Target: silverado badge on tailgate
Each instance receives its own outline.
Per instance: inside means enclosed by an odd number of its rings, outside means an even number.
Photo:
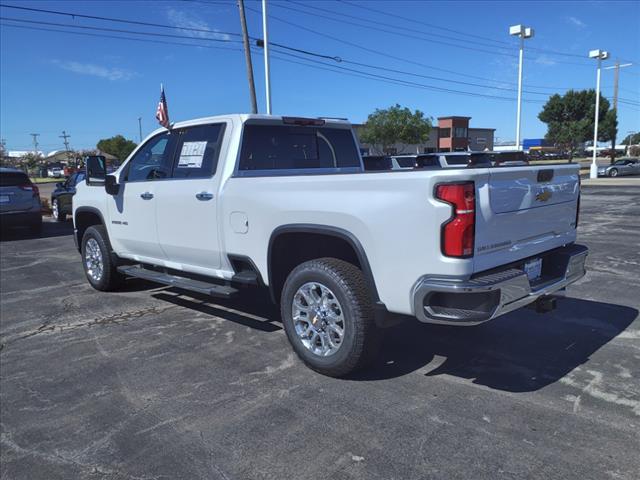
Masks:
[[[537,193],[536,198],[535,196],[537,202],[538,201],[544,202],[549,200],[552,196],[552,191],[549,189],[542,189],[541,191]]]

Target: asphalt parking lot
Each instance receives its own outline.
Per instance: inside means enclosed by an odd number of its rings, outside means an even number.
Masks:
[[[137,281],[129,281],[125,292],[107,294],[94,291],[85,280],[71,234],[71,225],[46,222],[42,238],[30,238],[19,232],[4,234],[0,243],[0,366],[1,478],[6,479],[421,479],[432,478],[455,479],[539,478],[552,479],[638,479],[640,469],[640,186],[587,186],[583,189],[580,240],[591,248],[588,276],[572,287],[555,312],[543,316],[523,309],[476,328],[451,328],[407,322],[388,330],[379,360],[371,369],[347,380],[329,379],[306,369],[292,354],[274,309],[255,295],[242,302],[217,302]]]

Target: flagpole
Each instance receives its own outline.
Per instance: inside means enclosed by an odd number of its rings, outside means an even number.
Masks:
[[[270,75],[269,50],[268,36],[267,13],[267,0],[262,0],[263,28],[264,52],[265,85],[266,95],[266,103],[267,115],[272,115],[271,100]]]

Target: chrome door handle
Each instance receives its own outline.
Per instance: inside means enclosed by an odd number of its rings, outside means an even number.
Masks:
[[[149,192],[145,192],[141,194],[140,193],[140,197],[145,200],[149,200],[153,198],[155,196],[151,193]]]
[[[199,200],[210,200],[214,198],[214,194],[209,192],[200,192],[196,194],[196,198]]]

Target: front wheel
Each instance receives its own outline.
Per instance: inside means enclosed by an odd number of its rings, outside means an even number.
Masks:
[[[107,233],[105,227],[101,225],[95,225],[87,228],[82,238],[81,249],[84,271],[89,282],[95,289],[103,291],[109,291],[116,290],[121,284],[124,278],[116,269],[116,264],[115,257],[112,252]]]
[[[617,177],[618,175],[618,170],[614,168],[609,171],[609,176],[612,177]]]
[[[378,349],[380,336],[374,322],[371,297],[362,271],[352,264],[333,258],[322,258],[305,262],[294,269],[287,278],[281,295],[281,313],[284,327],[289,340],[298,356],[312,369],[329,376],[338,377],[344,376],[364,367],[373,357]]]

